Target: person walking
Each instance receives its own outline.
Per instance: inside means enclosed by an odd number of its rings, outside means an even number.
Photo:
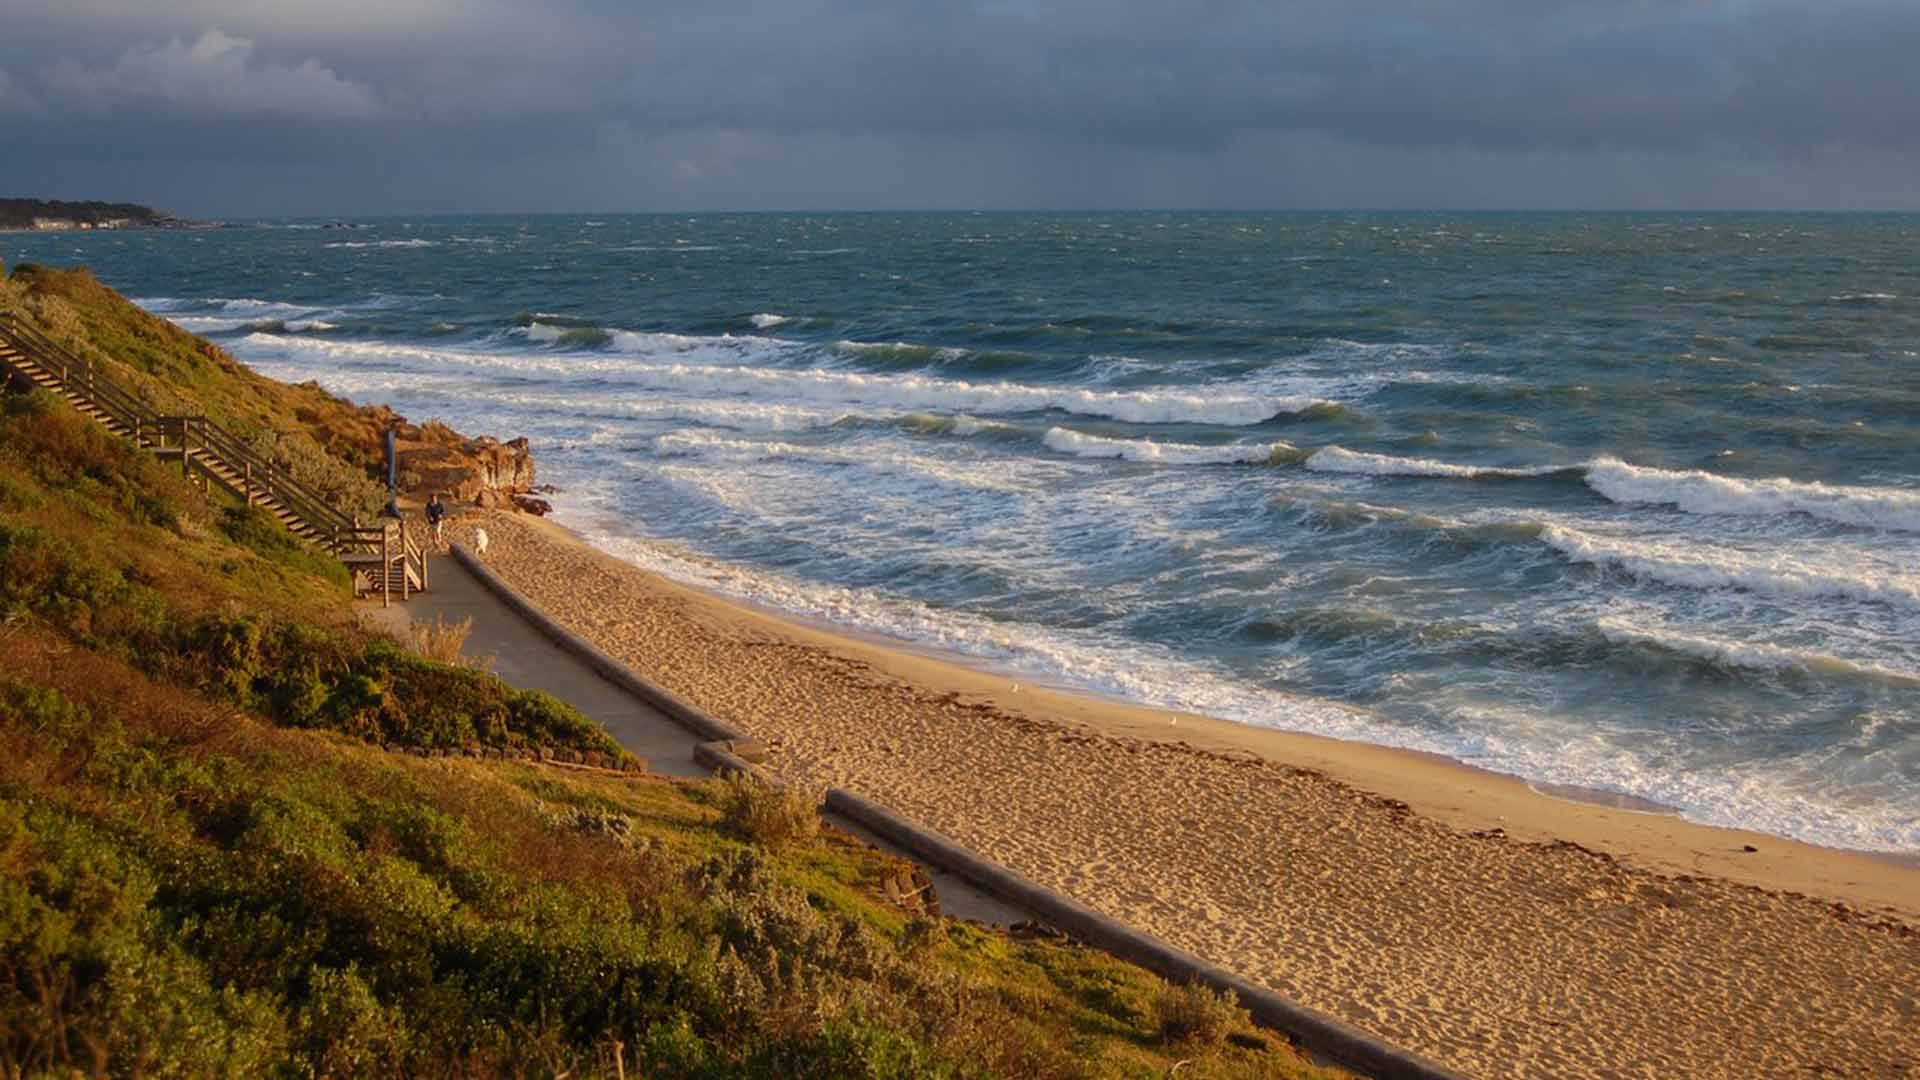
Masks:
[[[431,530],[433,544],[437,548],[443,545],[443,530],[446,508],[437,491],[430,495],[425,507],[425,515]]]

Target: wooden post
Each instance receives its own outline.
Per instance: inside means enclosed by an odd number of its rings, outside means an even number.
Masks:
[[[255,497],[253,491],[252,468],[251,462],[246,462],[243,467],[243,488],[247,505],[251,506],[255,504]]]
[[[409,569],[407,551],[409,546],[404,527],[404,521],[396,526],[399,536],[401,551],[401,572],[402,594],[403,604],[410,598],[410,582],[408,576]]]
[[[381,564],[382,568],[381,581],[383,608],[390,606],[391,580],[391,565],[389,553],[389,532],[383,528],[381,544]]]

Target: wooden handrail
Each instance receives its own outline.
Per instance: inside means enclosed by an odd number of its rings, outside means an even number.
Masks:
[[[141,428],[157,419],[156,415],[144,402],[101,373],[95,361],[81,359],[28,324],[12,313],[0,313],[0,339],[10,340],[15,347],[54,373],[65,386],[83,386],[88,399],[128,427]]]
[[[171,416],[159,414],[103,372],[98,362],[81,358],[11,312],[0,312],[0,337],[57,378],[60,383],[129,429],[138,444],[166,449],[170,437],[176,439],[185,469],[208,467],[196,458],[204,457],[241,476],[242,494],[251,502],[262,495],[271,497],[322,538],[321,544],[339,555],[354,551],[371,554],[388,543],[387,526],[367,528],[278,465],[251,449],[241,438],[203,415]],[[402,528],[401,558],[411,560],[424,579],[424,558]]]

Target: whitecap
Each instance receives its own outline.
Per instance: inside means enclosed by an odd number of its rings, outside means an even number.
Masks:
[[[1262,443],[1238,443],[1213,446],[1103,437],[1054,426],[1044,436],[1045,445],[1056,451],[1091,458],[1117,458],[1137,462],[1170,465],[1238,464],[1264,464],[1297,455],[1295,448],[1284,442]]]
[[[771,338],[725,336],[717,338],[615,331],[614,347],[635,355],[598,359],[590,355],[545,356],[253,334],[244,343],[255,348],[315,352],[376,363],[425,362],[440,368],[497,369],[562,378],[599,377],[615,383],[687,393],[766,396],[789,403],[860,405],[888,411],[993,414],[1053,410],[1136,423],[1196,423],[1243,427],[1329,403],[1319,398],[1197,392],[1181,389],[1106,391],[1004,382],[978,383],[919,375],[873,374],[832,370],[786,370],[745,366],[769,350],[798,348],[798,344]],[[730,361],[727,365],[648,361],[653,354],[673,349],[691,350],[698,359]]]
[[[1612,567],[1641,579],[1677,587],[1702,590],[1732,588],[1789,600],[1819,597],[1848,598],[1920,610],[1920,576],[1854,562],[1850,566],[1818,565],[1787,556],[1765,556],[1724,548],[1707,548],[1685,543],[1601,535],[1550,522],[1541,531],[1540,538],[1574,562]]]
[[[1920,685],[1920,672],[1903,670],[1865,661],[1852,660],[1819,651],[1786,647],[1760,642],[1737,641],[1686,632],[1669,627],[1644,625],[1620,617],[1603,616],[1594,623],[1601,634],[1611,641],[1648,644],[1728,666],[1759,670],[1798,670],[1818,674]]]
[[[326,248],[343,249],[384,248],[422,248],[438,246],[438,241],[415,238],[402,240],[352,241],[329,242],[321,246]]]
[[[1308,469],[1321,472],[1386,476],[1434,477],[1467,479],[1491,477],[1518,478],[1545,476],[1563,470],[1565,466],[1548,466],[1517,468],[1463,465],[1426,459],[1407,458],[1353,451],[1334,444],[1316,450],[1305,462]]]
[[[1686,512],[1701,514],[1770,515],[1798,512],[1842,524],[1920,532],[1920,492],[1892,488],[1839,486],[1780,478],[1741,480],[1696,470],[1672,471],[1630,465],[1611,457],[1593,461],[1586,470],[1586,484],[1610,500],[1620,503],[1671,504]]]

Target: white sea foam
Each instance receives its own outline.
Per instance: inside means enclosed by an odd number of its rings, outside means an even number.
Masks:
[[[1255,424],[1282,413],[1301,411],[1321,402],[1317,399],[1256,396],[1232,393],[1207,394],[1178,390],[1101,391],[1011,383],[979,383],[914,375],[888,375],[822,370],[774,370],[749,367],[559,358],[356,342],[328,342],[254,334],[249,341],[261,347],[322,350],[336,355],[354,355],[378,362],[413,361],[569,377],[589,374],[651,388],[701,394],[769,395],[780,401],[861,405],[897,411],[921,410],[994,414],[1052,409],[1137,423],[1186,422],[1235,426]],[[751,353],[777,338],[678,338],[674,335],[645,335],[659,342],[672,339],[697,347],[729,346]]]
[[[581,332],[606,333],[590,327],[570,327],[541,322],[534,322],[523,328],[524,336],[529,340],[545,344],[557,343],[571,334]]]
[[[238,317],[247,320],[295,319],[330,312],[334,309],[252,298],[211,298],[202,300],[178,298],[149,298],[135,301],[145,310],[171,318],[177,313],[203,317],[216,312],[223,316]]]
[[[1737,589],[1787,599],[1834,597],[1871,601],[1899,607],[1920,609],[1920,575],[1846,560],[1844,565],[1815,564],[1784,555],[1764,555],[1727,548],[1705,548],[1683,541],[1604,536],[1559,524],[1548,524],[1541,530],[1541,539],[1576,562],[1614,567],[1636,577],[1678,587],[1696,589]]]
[[[745,432],[793,432],[825,428],[849,420],[883,420],[887,414],[863,414],[839,408],[740,401],[699,401],[665,396],[568,393],[565,389],[511,389],[480,384],[457,374],[352,370],[333,365],[313,365],[256,359],[251,362],[264,373],[285,382],[318,381],[330,391],[358,399],[374,395],[389,399],[399,396],[435,403],[463,403],[478,400],[528,416],[562,415],[571,417],[693,423]]]
[[[1118,458],[1135,462],[1174,465],[1233,464],[1264,464],[1295,453],[1295,449],[1285,442],[1263,443],[1241,443],[1212,446],[1152,441],[1144,439],[1118,439],[1083,433],[1060,427],[1052,427],[1044,435],[1044,443],[1054,451],[1092,458]]]
[[[1836,846],[1909,851],[1920,845],[1920,825],[1899,809],[1840,808],[1793,789],[1789,776],[1665,768],[1649,753],[1548,713],[1513,707],[1455,708],[1461,727],[1447,735],[1391,722],[1367,710],[1256,686],[1141,644],[1122,644],[1086,631],[992,618],[953,608],[938,608],[881,590],[849,588],[808,582],[774,572],[736,566],[586,524],[590,541],[638,565],[689,583],[775,608],[957,653],[1018,678],[1050,679],[1141,703],[1275,728],[1446,754],[1488,768],[1541,781],[1625,792],[1680,808],[1693,820],[1730,827],[1757,828]]]
[[[1643,625],[1620,617],[1604,616],[1596,620],[1596,627],[1608,640],[1648,644],[1730,666],[1760,670],[1796,669],[1818,674],[1886,681],[1920,686],[1920,672],[1904,670],[1870,662],[1851,660],[1824,652],[1778,646],[1766,643],[1736,641],[1685,632],[1668,627]]]
[[[644,378],[683,391],[718,393],[770,393],[790,400],[837,401],[897,409],[995,414],[1053,409],[1138,423],[1191,422],[1236,426],[1260,423],[1280,413],[1299,411],[1317,403],[1310,399],[1290,399],[1227,393],[1213,395],[1171,390],[1111,392],[1010,383],[979,383],[914,375],[884,375],[818,370],[713,369],[676,364],[645,368]]]
[[[750,320],[755,327],[761,329],[768,329],[792,321],[790,316],[774,313],[758,313],[751,316]]]
[[[1516,478],[1541,476],[1560,471],[1563,467],[1553,466],[1510,468],[1462,465],[1425,459],[1399,457],[1348,450],[1336,445],[1329,445],[1314,452],[1306,461],[1306,468],[1321,472],[1389,476],[1438,477],[1467,479],[1489,477]]]
[[[382,248],[422,248],[438,246],[438,242],[419,238],[399,240],[353,241],[328,242],[322,246],[326,248],[341,249]]]
[[[166,315],[184,308],[199,308],[206,302],[189,298],[169,297],[140,297],[131,299],[135,305],[152,314]]]
[[[170,313],[165,316],[169,321],[190,333],[203,335],[231,331],[255,325],[259,320],[244,318],[234,318]]]
[[[971,353],[964,348],[922,345],[901,341],[888,343],[884,342],[861,342],[842,340],[832,345],[835,352],[856,356],[877,356],[896,355],[912,358],[927,358],[948,362],[964,359]]]
[[[829,447],[812,447],[776,440],[755,441],[738,439],[702,432],[682,432],[662,434],[654,440],[656,448],[663,453],[697,453],[705,456],[741,460],[755,460],[791,458],[841,462],[852,462],[858,460],[857,454]]]
[[[984,461],[958,461],[873,447],[853,448],[809,445],[777,440],[746,440],[707,432],[683,431],[660,435],[654,440],[657,451],[669,455],[695,455],[712,460],[736,462],[789,461],[846,466],[878,471],[910,474],[917,480],[929,480],[949,488],[1017,493],[1035,490],[1041,480],[1007,464]]]
[[[822,619],[969,656],[1026,675],[1063,680],[1081,687],[1155,705],[1246,720],[1268,726],[1438,751],[1445,747],[1401,726],[1384,723],[1371,713],[1330,701],[1280,693],[1200,669],[1143,645],[1117,645],[1088,632],[992,618],[948,607],[935,607],[881,590],[826,585],[720,562],[658,544],[588,527],[590,541],[638,565],[687,582],[803,616]]]
[[[1799,512],[1844,524],[1920,532],[1920,491],[1870,487],[1835,486],[1780,478],[1741,480],[1695,470],[1680,472],[1633,466],[1610,457],[1591,462],[1585,474],[1588,485],[1612,501],[1623,503],[1673,504],[1687,512],[1704,514],[1769,515]]]
[[[642,357],[674,357],[729,363],[774,359],[802,348],[800,343],[767,336],[726,334],[706,336],[560,325],[536,320],[516,331],[529,340],[543,344],[553,344],[578,339],[576,335],[590,335],[604,341],[606,350]]]

